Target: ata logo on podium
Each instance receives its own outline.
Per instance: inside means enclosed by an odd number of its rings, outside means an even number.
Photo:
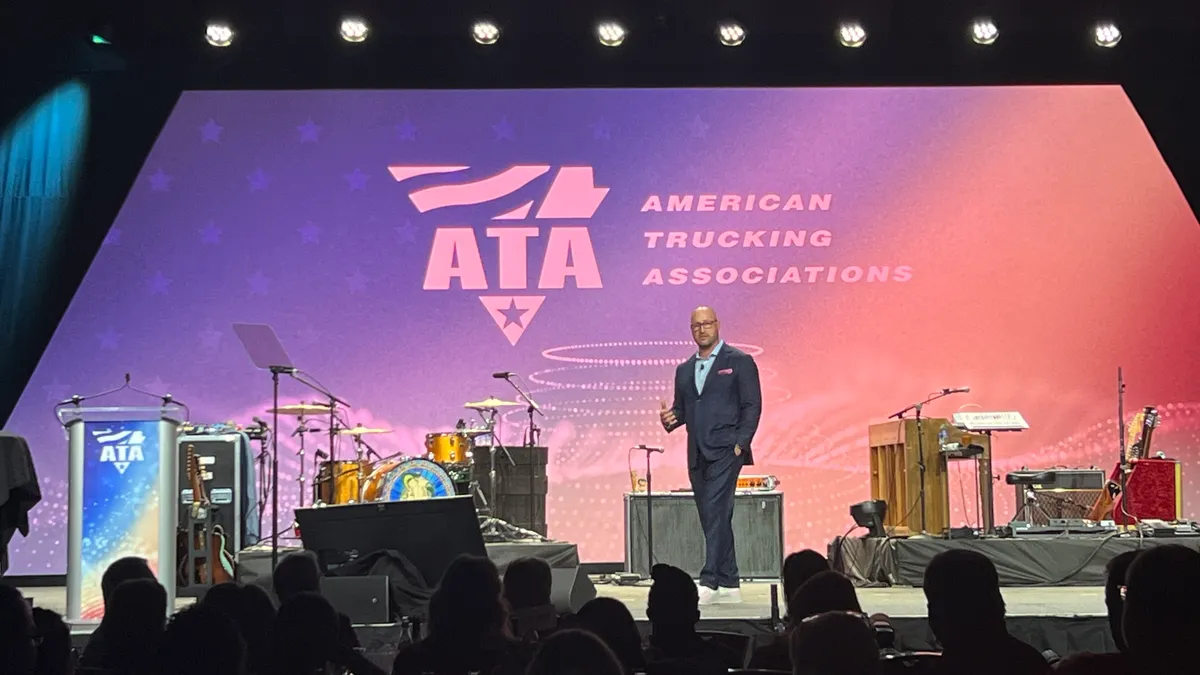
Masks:
[[[534,216],[529,216],[536,200],[530,200],[490,218],[496,223],[486,228],[485,237],[494,240],[498,255],[498,288],[503,290],[524,291],[529,290],[528,241],[541,238],[543,233],[536,223],[506,225],[510,221],[543,220],[590,220],[610,190],[595,185],[593,168],[589,166],[559,167]],[[435,229],[423,285],[424,290],[450,290],[454,278],[462,290],[490,290],[477,233],[472,226],[446,226]],[[601,279],[588,227],[574,225],[554,225],[549,228],[535,289],[565,289],[567,277],[573,277],[576,289],[602,289]],[[517,165],[480,180],[423,187],[411,190],[407,196],[421,214],[442,207],[478,205],[509,196],[552,170],[550,165]],[[544,302],[546,295],[482,295],[478,298],[511,345],[515,346]],[[393,165],[388,170],[399,183],[421,176],[461,172],[471,167],[442,165]]]
[[[129,430],[114,432],[110,429],[96,429],[91,431],[95,439],[101,446],[99,462],[112,464],[122,476],[132,463],[145,461],[143,448],[146,438],[144,433],[139,430]]]

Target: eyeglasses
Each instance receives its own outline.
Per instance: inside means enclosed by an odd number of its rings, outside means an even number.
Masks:
[[[696,331],[706,328],[711,328],[716,326],[718,322],[715,320],[706,321],[693,323],[690,324],[691,330]]]
[[[834,610],[820,613],[803,618],[800,622],[801,624],[808,623],[822,617],[831,616],[848,616],[858,618],[868,625],[870,625],[870,616],[864,613],[846,610]]]

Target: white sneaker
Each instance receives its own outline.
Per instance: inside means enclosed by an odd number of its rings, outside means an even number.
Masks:
[[[720,588],[716,594],[715,600],[711,601],[715,604],[738,604],[742,603],[742,597],[739,588]]]
[[[698,587],[699,605],[704,606],[710,605],[718,601],[718,591],[702,585]]]

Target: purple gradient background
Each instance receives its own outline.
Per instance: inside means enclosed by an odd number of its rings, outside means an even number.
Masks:
[[[997,472],[1025,463],[1106,462],[1111,364],[1136,365],[1164,414],[1164,441],[1194,458],[1197,351],[1194,340],[1172,339],[1148,356],[1115,325],[1091,330],[1104,305],[1089,302],[1097,287],[1089,270],[1067,278],[1053,265],[1065,255],[1119,271],[1131,296],[1154,294],[1163,277],[1185,289],[1200,277],[1190,266],[1200,231],[1125,95],[1115,87],[944,89],[185,92],[12,416],[10,427],[34,446],[45,495],[31,539],[14,541],[13,574],[64,571],[66,448],[50,410],[58,399],[109,389],[128,371],[139,388],[171,393],[191,406],[193,421],[249,420],[269,407],[270,375],[254,370],[229,326],[238,321],[272,323],[297,364],[354,405],[350,422],[396,429],[376,443],[380,452],[419,454],[424,433],[452,428],[465,401],[513,393],[489,374],[506,369],[528,375],[549,414],[543,440],[552,447],[550,534],[579,542],[584,560],[622,559],[621,493],[627,490],[626,449],[635,443],[669,443],[655,486],[683,486],[682,433],[665,440],[654,415],[675,362],[688,357],[687,311],[699,302],[717,305],[727,340],[763,348],[765,411],[755,472],[785,477],[788,545],[820,546],[847,526],[846,504],[867,497],[865,426],[935,387],[971,384],[978,393],[931,412],[944,417],[962,405],[1023,410],[1036,428],[998,448]],[[544,196],[554,168],[594,166],[596,185],[611,188],[593,219],[561,224],[589,227],[604,289],[536,290],[549,221],[490,221],[492,217]],[[649,268],[773,265],[913,265],[913,281],[866,284],[642,286]],[[645,230],[831,229],[835,237],[828,248],[646,250]],[[438,226],[474,226],[491,286],[487,292],[421,289],[430,243]],[[833,193],[833,209],[814,212],[639,213],[649,194],[754,194]],[[406,196],[413,187],[487,177],[515,164],[551,164],[552,173],[497,201],[418,214]],[[937,308],[938,293],[1021,307],[1063,303],[1045,345],[1000,362],[995,355],[1029,336],[1028,325],[1009,319],[968,337],[963,314]],[[1043,161],[1044,172],[1079,180],[1023,186],[1012,212],[992,212],[1003,201],[996,175],[1017,182],[1030,171],[1013,157],[1035,156],[1062,139],[1109,146],[1128,168],[1102,166],[1072,154]],[[528,291],[498,290],[495,242],[482,234],[487,226],[541,226],[543,236],[530,242]],[[477,299],[484,295],[546,295],[546,301],[514,348]],[[1161,234],[1129,242],[1125,206],[1087,211],[1084,206],[1144,183],[1145,207],[1159,210]],[[288,512],[297,501],[295,444],[281,436],[281,501]],[[395,182],[388,165],[464,164],[468,172]],[[1185,336],[1200,324],[1200,298],[1174,295],[1172,328]],[[576,355],[610,360],[586,365],[549,361],[543,350],[599,342]],[[1069,251],[1043,231],[1091,232],[1095,254]],[[969,486],[952,505],[958,518],[971,517]],[[284,402],[312,399],[310,392],[285,381]],[[1067,210],[1053,217],[1028,212],[1039,199]],[[506,440],[520,438],[520,414],[506,416]],[[993,298],[998,281],[980,270],[1000,271],[1007,297]],[[1128,269],[1114,264],[1135,251],[1143,261]],[[999,243],[992,228],[1002,228],[1019,249]],[[1054,386],[1082,382],[1065,394]]]

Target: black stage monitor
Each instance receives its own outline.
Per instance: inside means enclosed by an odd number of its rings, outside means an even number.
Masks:
[[[295,513],[304,547],[317,555],[324,572],[376,551],[391,550],[400,553],[418,569],[430,587],[436,585],[451,562],[461,554],[487,556],[472,496],[457,496],[405,501],[376,502],[297,509]]]

